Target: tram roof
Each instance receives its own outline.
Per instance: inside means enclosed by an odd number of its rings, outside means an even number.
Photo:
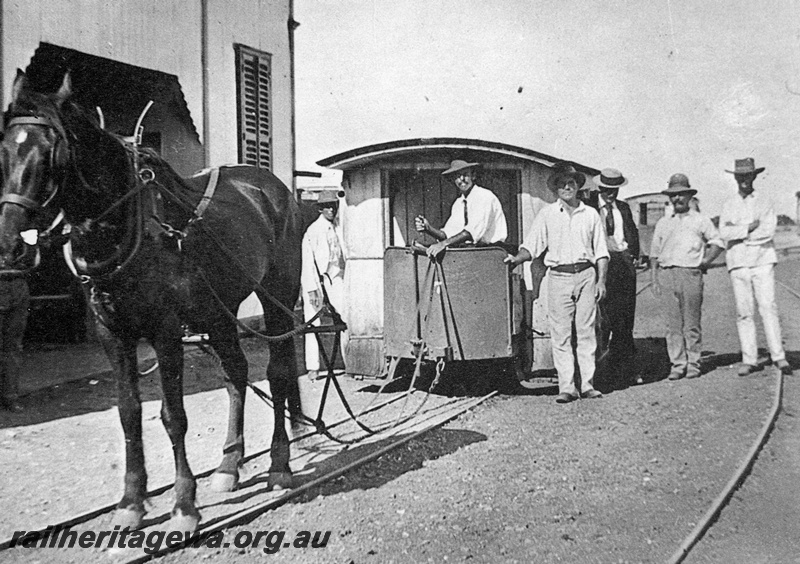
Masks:
[[[365,166],[375,162],[385,161],[402,162],[418,156],[449,158],[454,155],[470,154],[485,161],[495,160],[505,157],[538,163],[550,166],[563,159],[525,148],[498,142],[475,139],[444,137],[407,139],[369,145],[347,151],[316,161],[319,166],[338,169],[344,171]],[[577,163],[576,168],[589,175],[599,174],[600,170]]]

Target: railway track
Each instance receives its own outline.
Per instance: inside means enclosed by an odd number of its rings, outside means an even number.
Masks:
[[[723,511],[730,507],[730,502],[734,495],[745,483],[758,459],[759,454],[767,443],[783,409],[783,404],[785,380],[783,375],[779,370],[774,370],[775,378],[775,384],[772,404],[768,415],[758,435],[739,466],[703,516],[667,562],[671,564],[678,564],[684,562],[689,556],[692,551],[715,525]],[[800,304],[800,292],[775,277],[776,285],[794,298],[795,308]]]
[[[335,430],[340,441],[332,441],[316,430],[305,433],[293,439],[291,466],[295,470],[296,486],[290,490],[272,490],[267,488],[266,480],[270,451],[266,448],[245,458],[243,479],[238,489],[229,493],[215,493],[207,491],[207,478],[213,473],[214,467],[197,474],[203,519],[197,533],[206,536],[245,523],[302,495],[309,490],[363,465],[454,419],[497,393],[493,392],[480,397],[449,398],[439,402],[430,402],[425,409],[420,409],[427,401],[428,395],[421,391],[424,397],[416,408],[407,406],[407,394],[400,394],[381,402],[371,404],[359,412],[359,420],[374,418],[378,421],[398,421],[397,425],[386,427],[374,434],[365,433],[348,415],[325,427],[329,432]],[[51,533],[68,529],[79,534],[88,531],[112,531],[111,519],[116,503],[105,505],[28,532],[38,535],[37,547],[43,547],[40,539],[51,537]],[[148,492],[148,513],[142,530],[147,535],[167,530],[172,502],[170,491],[174,484],[169,484]],[[190,541],[180,546],[162,546],[160,550],[122,549],[92,548],[98,552],[110,552],[116,563],[139,563],[192,545]],[[336,455],[354,446],[363,446],[364,454],[344,464],[336,464]],[[10,538],[0,542],[0,561],[5,550],[9,557],[17,550],[24,550],[27,558],[31,549],[18,547],[19,543]],[[87,557],[86,549],[54,549],[67,557],[74,550]],[[413,416],[402,416],[405,410],[411,410]],[[393,408],[401,413],[388,415]],[[59,559],[58,553],[47,556]]]

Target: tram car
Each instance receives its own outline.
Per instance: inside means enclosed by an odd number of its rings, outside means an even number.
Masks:
[[[556,199],[545,183],[553,164],[565,158],[547,155],[533,150],[490,141],[458,138],[430,138],[403,140],[362,147],[321,160],[317,164],[342,171],[342,186],[346,194],[346,205],[340,210],[348,262],[345,277],[346,296],[345,317],[350,333],[345,365],[350,374],[376,377],[386,373],[387,359],[424,357],[424,360],[467,361],[496,359],[515,360],[518,373],[527,375],[552,372],[553,367],[545,303],[534,290],[534,275],[529,262],[511,271],[502,259],[524,239],[538,211]],[[416,232],[413,218],[423,214],[435,227],[442,227],[459,192],[452,182],[440,175],[454,158],[481,163],[476,184],[492,191],[500,200],[508,227],[507,249],[496,247],[447,249],[438,267],[427,256],[413,251],[413,244],[429,245],[434,239]],[[578,163],[590,186],[598,170]],[[546,296],[545,279],[540,295]]]

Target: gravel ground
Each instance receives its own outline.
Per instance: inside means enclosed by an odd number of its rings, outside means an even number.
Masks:
[[[722,489],[754,441],[771,406],[777,377],[770,369],[747,378],[736,378],[736,347],[728,279],[723,270],[709,273],[704,312],[708,373],[698,380],[665,381],[663,324],[648,292],[641,296],[637,326],[639,364],[648,383],[610,393],[601,400],[584,400],[563,406],[553,403],[555,388],[549,385],[517,395],[500,395],[448,425],[411,442],[404,447],[225,534],[226,548],[197,548],[166,556],[161,562],[263,560],[266,537],[257,548],[234,548],[234,540],[259,531],[285,531],[284,543],[293,541],[300,531],[331,531],[324,548],[279,547],[280,562],[554,562],[663,562],[672,554]],[[106,381],[64,387],[57,395],[44,391],[26,400],[32,410],[25,414],[22,428],[0,419],[5,434],[34,433],[47,424],[50,442],[80,432],[68,424],[76,412],[86,423],[107,413],[112,403]],[[75,480],[80,461],[49,460],[47,447],[36,452],[38,468],[20,479],[2,498],[7,518],[30,511],[27,498],[38,495],[39,469],[63,474],[63,481]],[[114,562],[107,553],[76,550],[66,554],[58,551],[19,549],[1,554],[5,562]],[[735,540],[751,520],[781,512],[779,494],[725,525],[709,539]],[[797,454],[796,427],[782,425],[784,440],[769,443],[766,452],[778,457],[787,449]],[[743,553],[730,544],[709,547],[698,562],[728,562],[727,555]],[[191,385],[206,390],[214,369],[198,361]],[[800,400],[787,392],[787,414],[799,412]],[[12,463],[20,456],[13,442],[4,446]],[[774,487],[767,472],[755,495]],[[754,540],[781,541],[752,530]],[[82,433],[98,433],[98,429],[84,423]],[[787,532],[796,521],[787,508]],[[798,334],[796,321],[787,335],[796,340]],[[796,481],[778,482],[790,488]],[[47,409],[58,401],[59,410]]]
[[[434,562],[453,561],[502,562],[662,562],[674,551],[722,488],[756,436],[773,399],[774,375],[746,381],[735,377],[731,369],[720,369],[698,380],[673,383],[661,381],[565,406],[554,404],[550,389],[546,395],[503,396],[404,448],[225,535],[230,543],[242,531],[283,530],[291,540],[298,531],[332,531],[326,548],[306,549],[285,548],[279,553],[281,562]],[[196,559],[228,561],[234,554],[248,559],[263,556],[262,548],[199,549],[166,557],[164,562],[182,562]]]

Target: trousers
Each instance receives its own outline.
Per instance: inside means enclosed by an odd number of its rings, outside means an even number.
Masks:
[[[17,398],[19,394],[19,385],[22,360],[22,342],[27,322],[29,303],[30,299],[28,286],[24,278],[16,278],[9,280],[0,280],[0,398],[12,400]]]
[[[331,304],[342,317],[345,322],[344,317],[344,291],[345,287],[343,275],[330,278],[326,275],[323,276],[325,288]],[[319,345],[315,334],[310,333],[305,335],[305,362],[307,371],[319,371],[320,367],[320,356]],[[319,311],[311,306],[308,299],[304,299],[304,315],[306,319],[310,319]],[[348,337],[348,332],[344,330],[341,334],[340,349],[343,360],[344,358]],[[313,324],[318,327],[322,322],[318,318]]]
[[[607,277],[607,295],[601,306],[603,321],[600,333],[603,344],[608,342],[609,360],[617,372],[616,377],[620,382],[629,382],[635,376],[635,347],[633,333],[636,304],[636,273],[633,256],[627,251],[610,253],[610,258]]]
[[[755,301],[758,305],[771,358],[775,362],[786,359],[782,341],[781,330],[775,297],[774,264],[768,264],[755,267],[743,267],[732,269],[730,273],[736,305],[737,315],[737,328],[742,354],[742,363],[752,365],[757,365],[757,339],[755,321]]]
[[[665,292],[664,304],[667,317],[666,342],[673,372],[699,372],[702,342],[701,315],[704,283],[702,271],[698,268],[686,268],[676,267],[661,270],[661,283]]]
[[[572,328],[574,322],[577,345],[575,350],[581,375],[581,392],[592,391],[595,368],[595,355],[597,343],[595,330],[596,316],[595,282],[596,272],[593,267],[578,273],[561,273],[548,270],[548,317],[550,325],[551,341],[554,365],[558,373],[559,393],[576,395],[575,374],[575,359],[572,348]]]

